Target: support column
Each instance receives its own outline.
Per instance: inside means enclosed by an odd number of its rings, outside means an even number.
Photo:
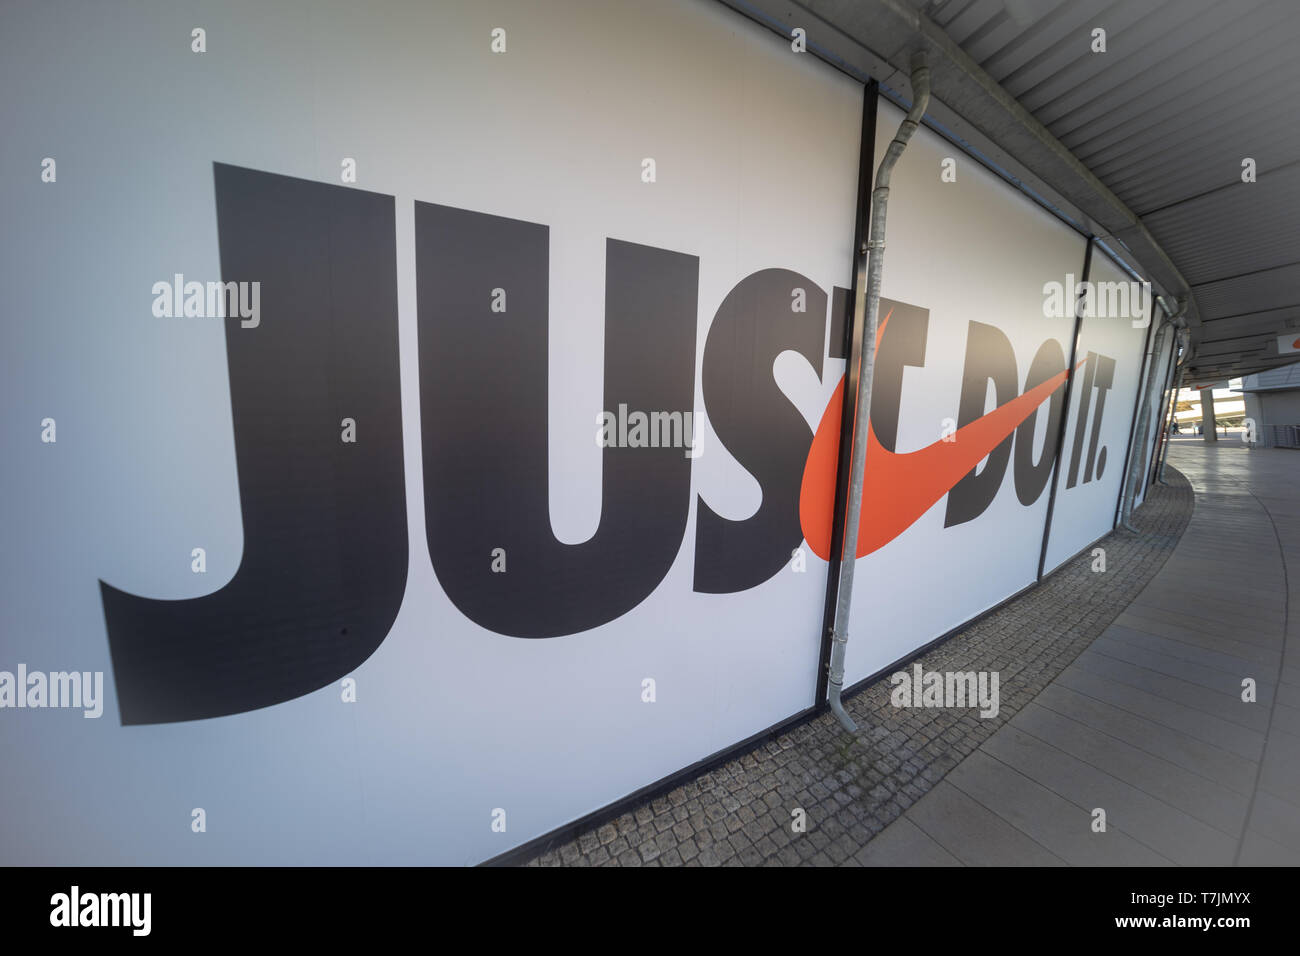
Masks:
[[[1213,391],[1213,385],[1201,390],[1202,420],[1204,428],[1204,441],[1209,442],[1217,442],[1217,425],[1216,421]]]
[[[1269,437],[1264,432],[1261,397],[1257,392],[1243,392],[1244,402],[1245,419],[1243,423],[1245,430],[1245,436],[1251,448],[1266,445]]]
[[[1174,326],[1161,320],[1153,345],[1144,359],[1145,379],[1140,390],[1142,397],[1140,413],[1135,414],[1134,424],[1131,428],[1130,452],[1126,460],[1120,492],[1117,525],[1122,524],[1131,531],[1137,531],[1130,522],[1134,501],[1148,474],[1148,465],[1146,453],[1151,425],[1153,407],[1158,401],[1163,412],[1163,385],[1169,374],[1167,370],[1163,378],[1157,378],[1157,367],[1170,333],[1174,331]],[[1157,421],[1156,428],[1164,424],[1162,415]],[[1138,457],[1135,461],[1132,452],[1135,447]]]

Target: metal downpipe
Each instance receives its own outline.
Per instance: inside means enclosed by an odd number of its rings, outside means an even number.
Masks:
[[[911,58],[913,103],[887,150],[876,175],[870,220],[870,238],[867,244],[868,270],[865,298],[865,327],[863,332],[858,391],[856,398],[850,477],[844,520],[843,557],[840,566],[828,687],[829,706],[841,725],[851,732],[856,732],[856,725],[843,708],[842,699],[848,620],[851,602],[862,501],[862,492],[874,366],[890,178],[892,170],[921,122],[930,99],[930,74],[923,51],[916,51]]]
[[[1141,480],[1140,475],[1148,473],[1149,463],[1144,455],[1139,454],[1140,461],[1134,461],[1129,474],[1126,478],[1126,489],[1122,507],[1120,525],[1125,529],[1136,534],[1141,532],[1130,523],[1137,488]],[[1141,452],[1147,445],[1152,406],[1155,402],[1156,380],[1152,374],[1141,408],[1135,447]],[[1169,333],[1175,327],[1166,319],[1160,324],[1152,350],[1151,371],[1155,373],[1156,359],[1153,357],[1162,355]],[[1163,394],[1159,399],[1163,407]]]
[[[1142,460],[1140,469],[1137,461],[1131,461],[1131,470],[1126,480],[1126,491],[1121,512],[1121,526],[1130,532],[1140,533],[1130,522],[1139,484],[1149,472],[1145,456],[1139,456]],[[1151,348],[1151,371],[1154,372],[1155,357],[1163,352],[1167,333],[1178,330],[1178,323],[1187,310],[1187,298],[1178,301],[1175,311],[1168,313],[1157,331],[1156,341]],[[1145,447],[1149,437],[1151,407],[1156,402],[1155,380],[1152,374],[1150,385],[1145,395],[1140,413],[1136,446],[1139,450]],[[1165,404],[1161,395],[1161,405]]]
[[[1176,419],[1177,397],[1182,388],[1187,362],[1190,357],[1190,346],[1185,343],[1183,349],[1183,355],[1178,364],[1176,380],[1171,398],[1169,416],[1171,421]],[[1167,433],[1163,445],[1162,452],[1156,476],[1156,482],[1160,484],[1167,484],[1164,475],[1170,443]],[[1180,333],[1186,333],[1185,329],[1180,328]],[[1168,423],[1162,422],[1167,431]]]

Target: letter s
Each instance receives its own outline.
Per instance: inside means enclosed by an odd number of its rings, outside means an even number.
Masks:
[[[777,385],[772,374],[774,360],[782,351],[795,350],[811,364],[820,378],[825,335],[826,293],[800,274],[782,269],[766,269],[747,276],[724,299],[709,330],[702,366],[702,387],[710,422],[720,441],[760,484],[763,499],[756,513],[743,521],[731,521],[716,514],[702,498],[698,506],[694,591],[705,593],[732,593],[756,587],[785,567],[791,552],[804,540],[800,520],[800,487],[813,431]],[[806,289],[806,314],[791,316],[790,296],[792,288]]]

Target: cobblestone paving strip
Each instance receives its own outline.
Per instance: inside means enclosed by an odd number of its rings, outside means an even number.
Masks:
[[[860,727],[856,737],[845,732],[828,712],[602,825],[556,845],[526,862],[528,866],[856,865],[864,846],[1028,703],[1110,625],[1164,565],[1186,527],[1193,510],[1193,490],[1183,475],[1168,467],[1168,486],[1153,486],[1133,521],[1141,535],[1119,530],[1097,543],[1106,550],[1107,573],[1093,573],[1090,549],[1066,564],[1038,587],[943,642],[918,659],[925,671],[999,671],[1000,710],[996,717],[980,719],[977,709],[892,707],[888,674],[846,700],[846,708]],[[792,812],[798,807],[806,812],[806,832],[792,832]]]

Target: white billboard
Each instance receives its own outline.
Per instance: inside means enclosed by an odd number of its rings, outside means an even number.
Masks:
[[[461,864],[491,859],[813,706],[817,678],[844,359],[830,329],[851,278],[863,87],[718,3],[314,3],[308,30],[298,10],[240,0],[201,13],[152,4],[147,26],[95,7],[71,21],[44,4],[26,4],[0,38],[0,60],[46,95],[6,100],[5,167],[32,171],[0,181],[7,227],[0,279],[6,289],[2,520],[12,535],[0,588],[0,671],[103,674],[98,720],[36,708],[0,712],[0,760],[7,769],[0,859],[29,864]],[[893,175],[862,541],[848,659],[850,683],[887,666],[1037,579],[1075,317],[1045,290],[1081,272],[1085,240],[930,130],[920,130]],[[1060,554],[1108,522],[1142,334],[1086,321],[1081,352],[1115,359],[1103,424],[1085,446],[1093,475],[1058,499]],[[878,162],[903,114],[882,101],[875,135]]]
[[[10,863],[475,863],[505,851],[812,706],[826,581],[823,563],[799,560],[798,487],[826,383],[843,369],[826,346],[833,289],[850,278],[862,86],[714,2],[421,4],[314,3],[308,30],[298,8],[237,1],[200,12],[154,3],[146,18],[90,8],[73,19],[34,3],[0,39],[5,65],[44,84],[45,96],[6,100],[5,168],[34,170],[0,183],[7,226],[0,276],[8,290],[4,521],[13,532],[2,597],[4,662],[106,674],[102,720],[9,709],[0,714],[0,755],[9,771],[0,855]],[[27,425],[57,419],[57,444],[43,445]],[[57,159],[57,181],[42,182],[40,158]],[[202,808],[208,831],[191,831],[191,811]]]

